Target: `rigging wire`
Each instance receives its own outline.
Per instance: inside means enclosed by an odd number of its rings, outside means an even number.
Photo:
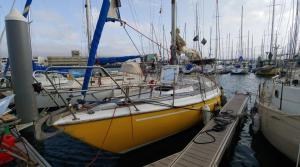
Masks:
[[[152,23],[153,34],[155,38],[156,41],[158,41],[157,34],[156,36],[155,28],[154,28]],[[158,51],[161,56],[161,42],[158,46],[157,44]]]
[[[282,3],[281,7],[279,20],[277,26],[276,34],[278,34],[280,32],[282,25],[283,17],[286,5],[286,0],[282,0],[283,3]]]
[[[291,5],[290,15],[289,16],[289,20],[291,20],[291,23],[290,28],[287,28],[287,33],[286,33],[288,37],[286,38],[288,38],[287,43],[287,52],[290,57],[292,52],[293,46],[292,48],[293,41],[292,43],[293,39],[293,35],[292,33],[294,30],[294,11],[295,5],[294,0],[292,0]]]
[[[163,16],[163,5],[162,0],[161,0],[160,7],[158,14],[159,14],[158,19],[157,27],[159,27],[157,31],[157,34],[159,34],[158,38],[159,37],[158,39],[156,34],[155,33],[156,41],[159,42],[162,46],[163,41],[162,40],[162,34],[161,36],[162,32],[162,30],[163,20],[162,22]],[[160,56],[162,56],[161,53],[162,53],[161,49],[159,49]]]
[[[267,26],[267,30],[265,30],[268,37],[268,35],[270,30],[270,26],[271,14],[271,8],[270,5],[268,9],[269,9],[268,19]],[[268,42],[269,38],[265,38],[265,44],[267,43],[271,43],[270,42],[269,40]],[[270,4],[272,4],[272,0],[270,0],[269,3]]]
[[[155,41],[140,31],[126,22],[121,20],[120,21],[121,23],[128,26],[130,28],[139,34],[143,36],[151,42],[159,46],[160,44]],[[165,49],[168,53],[169,51],[169,49],[161,47],[163,48],[161,49]]]
[[[115,107],[113,113],[112,118],[110,120],[108,128],[106,132],[103,140],[101,146],[104,146],[106,140],[110,131],[112,124],[113,120],[114,120],[117,107]],[[99,150],[95,156],[86,166],[87,167],[89,167],[95,163],[95,162],[98,158],[101,152],[101,150]]]
[[[291,19],[290,20],[291,14],[291,9],[290,11],[289,9],[287,22],[286,26],[285,31],[282,42],[284,43],[288,43],[287,39],[288,41],[287,37],[288,38],[289,27]],[[286,0],[284,1],[284,5],[286,9]],[[287,52],[287,48],[286,46],[286,50]]]
[[[131,15],[134,22],[134,25],[138,28],[142,27],[141,26],[138,21],[138,18],[135,6],[131,0],[128,0],[128,4]],[[144,47],[143,42],[143,36],[141,35],[138,37],[140,38],[140,42],[143,54],[145,55]]]
[[[132,43],[139,54],[140,55],[142,55],[138,48],[131,37],[125,26],[123,26],[124,29],[127,35]]]

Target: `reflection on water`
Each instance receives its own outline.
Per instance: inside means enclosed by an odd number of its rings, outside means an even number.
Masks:
[[[38,149],[45,158],[55,167],[70,166],[85,166],[95,159],[96,160],[93,166],[141,166],[178,152],[183,149],[188,142],[194,137],[202,126],[198,125],[177,135],[171,137],[123,155],[119,155],[106,152],[100,151],[63,134],[57,136],[49,139],[40,144]],[[240,132],[237,138],[233,148],[234,151],[228,161],[230,166],[254,166],[293,166],[293,163],[280,153],[272,145],[271,146],[261,134],[257,135],[253,139],[250,129],[252,121],[248,115],[245,119]],[[251,92],[251,99],[249,103],[249,109],[253,105],[259,83],[265,80],[265,78],[259,78],[252,74],[245,75],[243,76],[226,74],[224,75],[218,76],[218,82],[225,89],[225,94],[229,99],[237,90],[241,92]]]

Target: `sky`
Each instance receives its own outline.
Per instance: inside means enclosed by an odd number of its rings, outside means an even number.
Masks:
[[[82,56],[87,56],[87,45],[84,0],[33,0],[31,7],[30,20],[33,56],[71,56],[71,50],[80,50]],[[253,34],[255,55],[257,58],[261,53],[261,46],[263,35],[265,34],[266,45],[265,50],[266,51],[270,42],[270,16],[272,8],[271,4],[273,0],[219,0],[219,5],[220,35],[221,51],[219,57],[223,58],[231,56],[231,45],[233,41],[233,57],[237,56],[238,45],[241,20],[241,8],[244,7],[243,42],[245,48],[247,48],[247,36],[249,30],[250,38],[250,48],[251,46],[251,38]],[[164,26],[166,42],[164,48],[169,48],[171,36],[170,37],[171,26],[171,0],[121,0],[122,6],[120,9],[121,18],[129,24],[160,43],[163,41],[163,28]],[[203,56],[208,57],[209,50],[210,28],[212,28],[212,55],[214,58],[216,7],[216,0],[177,0],[177,26],[181,31],[181,35],[186,34],[187,47],[193,48],[194,44],[193,39],[196,26],[195,23],[195,14],[196,6],[198,5],[199,16],[200,38],[205,38],[208,42],[203,48]],[[141,38],[140,35],[128,28],[127,29],[130,35],[138,49],[135,48],[123,28],[119,23],[106,23],[99,46],[97,56],[107,56],[136,55],[140,53],[158,53],[158,47],[145,38]],[[292,6],[295,0],[276,0],[275,13],[275,31],[278,32],[278,40],[279,49],[286,45],[288,38],[287,33],[291,26]],[[0,31],[4,29],[5,17],[11,8],[13,0],[0,0]],[[103,0],[91,0],[92,12],[92,24],[95,28]],[[0,57],[8,57],[6,39],[4,38],[0,46]],[[26,0],[16,0],[15,8],[22,11]],[[231,37],[232,42],[227,41],[229,32]],[[186,24],[186,33],[184,33],[184,28]],[[154,27],[152,31],[150,27]],[[167,57],[167,53],[163,56]]]

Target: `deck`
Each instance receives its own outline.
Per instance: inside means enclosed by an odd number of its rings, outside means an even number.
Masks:
[[[230,111],[230,115],[234,115],[236,117],[230,121],[230,122],[223,131],[218,132],[214,131],[210,131],[216,124],[215,119],[210,120],[205,126],[194,138],[181,152],[174,154],[162,159],[147,165],[147,167],[177,166],[186,166],[191,167],[195,166],[200,167],[214,166],[218,166],[226,150],[230,144],[234,135],[241,116],[247,107],[248,95],[242,94],[235,94],[235,96],[228,101],[226,105],[222,108],[221,113]],[[212,135],[213,137],[209,136]]]

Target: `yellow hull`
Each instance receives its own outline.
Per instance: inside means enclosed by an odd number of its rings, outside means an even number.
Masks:
[[[158,111],[127,116],[110,119],[93,121],[67,125],[59,126],[63,131],[73,137],[98,148],[117,153],[123,153],[170,136],[191,127],[202,120],[202,112],[199,110],[204,106],[203,102],[192,105],[186,106],[183,108],[175,108]],[[206,102],[213,111],[215,104],[220,103],[220,98],[219,96]]]

